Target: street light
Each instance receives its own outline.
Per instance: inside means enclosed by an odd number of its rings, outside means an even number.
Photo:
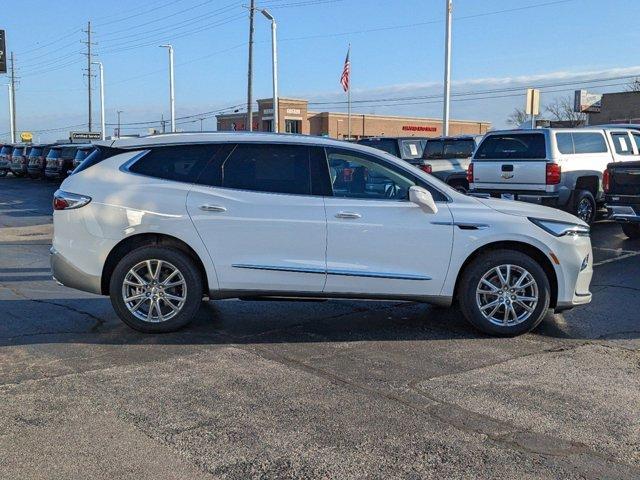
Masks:
[[[122,110],[118,110],[117,113],[117,126],[118,124],[117,131],[117,137],[120,138],[121,136],[121,113],[123,113],[123,111]]]
[[[451,76],[450,72],[451,58],[451,34],[452,12],[453,7],[452,0],[445,0],[446,4],[446,17],[445,40],[445,61],[444,84],[444,95],[443,118],[443,123],[442,136],[448,136],[449,132],[450,102],[450,80]]]
[[[158,46],[162,48],[167,48],[169,53],[169,65],[170,99],[171,125],[171,132],[176,132],[175,113],[175,104],[174,81],[174,59],[173,48],[171,44],[165,44]]]
[[[273,92],[273,127],[272,129],[274,133],[279,133],[279,111],[278,88],[277,59],[277,25],[274,17],[265,9],[260,9],[261,13],[271,22],[272,42],[272,70]]]
[[[95,61],[97,62],[92,62],[92,64],[98,65],[99,69],[100,79],[100,107],[101,129],[101,140],[105,140],[106,136],[105,111],[104,81],[104,73],[103,66],[102,62]]]

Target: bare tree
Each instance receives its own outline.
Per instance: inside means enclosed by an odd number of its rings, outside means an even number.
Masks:
[[[640,92],[640,78],[635,77],[632,81],[630,81],[627,85],[626,90],[629,92]]]
[[[554,120],[559,121],[567,122],[568,126],[573,127],[584,125],[586,123],[587,117],[585,113],[579,112],[575,112],[574,109],[573,98],[570,96],[557,98],[553,102],[545,106],[545,111],[552,115]]]
[[[519,108],[515,108],[513,112],[507,117],[507,123],[514,126],[519,127],[527,120],[528,116],[523,110]]]

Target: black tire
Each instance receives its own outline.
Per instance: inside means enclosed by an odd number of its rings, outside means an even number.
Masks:
[[[139,248],[125,255],[116,266],[110,280],[109,291],[112,304],[116,312],[123,322],[132,328],[145,333],[163,333],[175,331],[183,327],[193,320],[201,304],[203,296],[203,285],[201,275],[193,260],[186,254],[176,249],[152,245]],[[136,316],[127,308],[123,296],[123,285],[126,276],[133,267],[147,260],[161,260],[174,266],[181,274],[186,284],[186,298],[181,309],[171,318],[165,321],[152,323],[141,319]]]
[[[634,223],[625,223],[621,225],[622,227],[623,232],[628,238],[633,239],[639,239],[640,237],[640,224]]]
[[[530,331],[537,327],[543,319],[550,305],[551,293],[550,284],[545,272],[538,262],[526,254],[513,250],[487,251],[479,255],[465,268],[458,286],[458,301],[462,312],[468,321],[476,328],[485,333],[496,336],[516,336]],[[497,325],[485,317],[481,311],[476,298],[476,292],[484,275],[488,273],[493,269],[502,265],[516,266],[527,271],[532,276],[536,283],[538,291],[538,302],[529,316],[520,323],[515,323],[511,325]]]
[[[591,225],[595,219],[597,210],[596,200],[591,192],[586,190],[575,191],[572,213],[576,216],[584,221],[588,224]]]
[[[0,171],[0,177],[5,177],[7,175],[8,171],[4,169],[3,169],[1,170]]]
[[[14,177],[19,178],[21,178],[25,175],[21,172],[17,172],[13,171],[10,173],[12,173]]]

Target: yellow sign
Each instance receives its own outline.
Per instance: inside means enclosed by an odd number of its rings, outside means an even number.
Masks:
[[[29,143],[27,142],[32,142],[33,138],[33,134],[30,132],[22,132],[20,136],[22,142]]]

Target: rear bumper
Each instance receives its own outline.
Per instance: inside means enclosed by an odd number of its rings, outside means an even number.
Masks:
[[[53,247],[50,250],[50,261],[53,277],[59,283],[64,286],[96,294],[102,294],[101,287],[101,278],[98,276],[91,275],[84,272],[74,266]]]
[[[471,188],[469,194],[473,196],[500,198],[505,194],[512,195],[514,200],[554,207],[564,207],[569,203],[571,192],[567,189],[563,189],[557,192],[548,192],[524,190],[508,190],[486,189]]]
[[[640,223],[640,205],[611,205],[607,204],[606,206],[608,213],[608,218],[617,222],[622,223]]]

